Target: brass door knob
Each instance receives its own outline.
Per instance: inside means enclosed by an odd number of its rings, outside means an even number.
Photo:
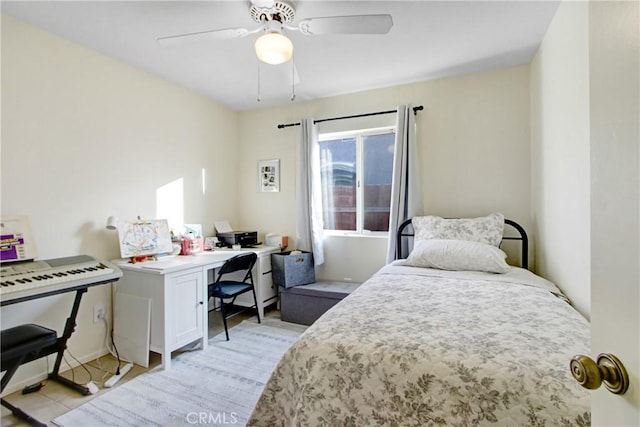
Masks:
[[[597,389],[603,383],[608,390],[613,393],[622,395],[627,391],[629,384],[628,374],[622,363],[616,356],[606,353],[602,353],[597,358],[597,363],[588,356],[580,354],[573,357],[570,363],[570,369],[573,376],[580,385],[590,390]]]

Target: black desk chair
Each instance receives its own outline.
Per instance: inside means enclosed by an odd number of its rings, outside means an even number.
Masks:
[[[5,373],[1,381],[1,385],[0,394],[3,390],[17,370],[20,365],[50,354],[52,351],[43,351],[46,349],[56,345],[57,337],[56,331],[34,324],[24,324],[1,331],[0,335],[1,359],[1,371]],[[11,404],[3,399],[0,399],[1,404],[10,410],[17,417],[22,419],[35,426],[47,426]]]
[[[258,323],[261,323],[260,315],[257,306],[257,301],[252,273],[252,269],[256,262],[257,258],[257,254],[253,252],[248,252],[233,257],[227,260],[219,270],[215,282],[208,285],[208,297],[218,298],[220,302],[220,309],[222,316],[227,342],[229,338],[227,323],[227,319],[243,312],[249,309],[255,308],[258,319]],[[227,306],[233,304],[237,296],[250,291],[253,293],[254,305],[230,314],[227,311]],[[245,271],[244,276],[242,280],[224,280],[227,274]],[[230,298],[232,300],[227,303],[224,302]]]

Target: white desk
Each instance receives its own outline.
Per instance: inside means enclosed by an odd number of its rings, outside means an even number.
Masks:
[[[207,287],[214,279],[214,269],[221,267],[226,260],[239,253],[250,251],[257,253],[258,257],[253,273],[258,309],[262,319],[264,315],[264,306],[277,301],[277,287],[273,284],[271,276],[271,254],[281,250],[276,247],[259,246],[255,248],[236,251],[221,249],[196,255],[162,258],[158,261],[137,263],[116,262],[123,272],[123,276],[117,284],[116,295],[121,293],[151,300],[151,324],[149,342],[149,349],[162,355],[162,367],[169,370],[171,363],[171,352],[196,341],[201,343],[202,348],[207,347],[208,333],[208,314]],[[248,293],[238,297],[234,304],[245,306],[253,306],[253,296]],[[126,331],[114,331],[120,336],[126,336]],[[146,348],[146,341],[138,343]]]

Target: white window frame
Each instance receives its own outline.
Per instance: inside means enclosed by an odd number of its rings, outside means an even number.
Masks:
[[[363,230],[364,216],[364,189],[361,184],[363,171],[363,140],[365,136],[374,135],[378,135],[386,133],[396,133],[396,126],[386,126],[382,127],[323,133],[318,134],[318,141],[320,145],[324,141],[355,137],[356,141],[356,230],[338,230],[323,228],[324,235],[372,236],[381,237],[388,237],[388,231],[377,231]]]

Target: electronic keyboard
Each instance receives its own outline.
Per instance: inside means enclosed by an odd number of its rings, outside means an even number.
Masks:
[[[117,281],[122,275],[122,271],[115,265],[105,261],[101,261],[87,255],[36,261],[25,261],[0,264],[0,305],[3,306],[67,292],[76,292],[70,314],[66,321],[62,335],[57,337],[55,344],[40,350],[25,359],[21,364],[52,354],[57,354],[53,369],[47,378],[72,388],[84,395],[88,395],[96,392],[89,386],[80,384],[59,374],[67,344],[76,327],[76,320],[83,294],[87,292],[89,287]]]
[[[108,262],[99,260],[87,255],[76,256],[47,260],[33,261],[11,264],[3,264],[0,268],[0,304],[5,305],[93,286],[116,281],[122,276],[121,270],[116,266]]]

